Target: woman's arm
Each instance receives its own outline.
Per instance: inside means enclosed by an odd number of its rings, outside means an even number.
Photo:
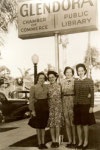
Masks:
[[[90,80],[89,86],[90,94],[91,94],[90,101],[90,106],[93,107],[94,107],[94,85],[93,80]]]
[[[33,112],[35,112],[34,104],[35,100],[35,87],[33,85],[30,89],[30,95],[29,102],[30,100],[29,105],[29,109]]]

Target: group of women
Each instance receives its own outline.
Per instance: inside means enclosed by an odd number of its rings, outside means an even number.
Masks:
[[[64,72],[65,78],[60,82],[62,83],[57,83],[58,75],[55,71],[48,71],[47,76],[42,72],[39,73],[37,77],[37,84],[31,87],[30,92],[30,102],[29,107],[31,111],[33,116],[36,116],[36,120],[34,124],[34,128],[36,128],[38,140],[38,145],[39,149],[46,149],[47,147],[45,143],[45,128],[48,127],[50,128],[51,137],[52,141],[51,146],[52,148],[56,148],[59,147],[59,140],[60,130],[63,125],[66,127],[66,132],[68,139],[68,143],[67,141],[66,147],[74,147],[86,149],[88,146],[88,126],[94,124],[95,124],[95,119],[93,114],[94,98],[94,85],[92,80],[86,77],[87,70],[84,64],[79,64],[77,65],[76,66],[76,70],[78,77],[79,78],[74,78],[74,70],[70,67],[65,67]],[[47,78],[50,84],[44,84],[46,80]],[[76,134],[76,130],[77,132],[77,137]]]

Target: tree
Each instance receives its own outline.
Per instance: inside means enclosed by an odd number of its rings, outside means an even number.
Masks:
[[[4,39],[3,35],[7,33],[9,29],[9,25],[12,23],[16,23],[15,24],[17,28],[17,0],[0,0],[0,46],[3,46],[4,44]]]
[[[87,65],[88,65],[88,58],[90,58],[90,60],[89,60],[91,64],[89,64],[96,68],[100,68],[100,64],[99,59],[100,55],[98,50],[94,47],[91,47],[90,49],[90,53],[88,49],[86,52],[84,63]]]
[[[17,0],[0,0],[0,31],[3,32],[8,32],[8,28],[9,24],[15,22],[16,26],[17,24]]]
[[[10,73],[10,70],[5,66],[0,66],[0,73],[6,70],[7,73]]]
[[[90,72],[90,76],[91,78],[91,74],[92,68],[99,69],[100,69],[100,60],[99,62],[100,55],[99,51],[94,47],[89,47],[91,48],[87,49],[84,60],[84,62],[88,69],[89,74]]]
[[[28,87],[25,86],[29,86],[30,87],[32,83],[32,78],[30,74],[29,75],[30,68],[22,70],[23,69],[18,68],[18,70],[19,70],[21,74],[21,78],[23,82],[23,90]],[[29,82],[29,85],[26,85],[26,81]],[[28,84],[28,83],[27,82],[27,84]]]

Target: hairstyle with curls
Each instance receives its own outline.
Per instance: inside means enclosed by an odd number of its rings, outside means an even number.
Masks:
[[[81,67],[84,69],[85,73],[84,75],[86,75],[87,71],[86,66],[84,64],[80,63],[76,65],[77,76],[78,75],[79,76],[78,72],[78,68]]]
[[[57,78],[59,77],[58,73],[54,71],[48,71],[47,75],[49,79],[49,75],[52,74]]]
[[[68,66],[66,67],[65,67],[64,71],[64,75],[65,75],[67,70],[70,69],[72,71],[72,75],[74,75],[74,71],[73,68],[72,68]]]
[[[37,75],[37,82],[39,79],[40,75],[44,75],[45,82],[46,80],[47,82],[47,77],[44,72],[39,72]]]

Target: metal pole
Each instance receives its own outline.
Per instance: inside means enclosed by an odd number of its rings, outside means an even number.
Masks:
[[[55,33],[55,64],[56,70],[59,74],[59,44],[58,33]]]
[[[92,73],[91,70],[92,72],[91,68],[92,70],[91,66],[92,64],[91,60],[92,62],[91,57],[92,57],[91,54],[91,47],[90,43],[91,39],[90,40],[91,35],[89,31],[88,34],[88,54],[89,52],[88,59],[88,66],[87,71],[88,69],[87,73],[89,74],[87,74],[89,78],[92,78],[91,73]]]
[[[37,65],[38,64],[34,63],[34,84],[38,83],[37,82],[37,78],[36,80],[37,76]]]

